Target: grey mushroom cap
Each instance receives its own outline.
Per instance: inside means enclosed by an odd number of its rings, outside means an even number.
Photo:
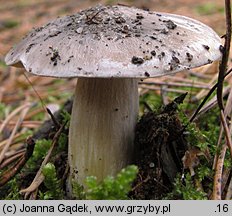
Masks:
[[[131,7],[121,6],[106,6],[98,5],[98,6],[82,11],[74,15],[66,16],[57,19],[40,28],[35,29],[26,36],[20,43],[10,50],[5,59],[7,65],[19,66],[23,66],[27,71],[37,75],[57,77],[100,77],[104,78],[113,77],[118,77],[139,78],[160,76],[196,67],[210,63],[220,58],[222,47],[220,38],[211,28],[200,22],[183,16],[164,13],[151,12]]]

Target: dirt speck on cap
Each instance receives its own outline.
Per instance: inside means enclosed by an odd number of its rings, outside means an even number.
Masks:
[[[168,29],[172,29],[172,30],[176,28],[177,26],[173,21],[169,20],[165,21],[164,21],[166,25],[166,26]]]
[[[144,63],[144,59],[139,57],[133,56],[131,61],[133,64],[142,65],[140,64]]]
[[[210,48],[208,45],[203,45],[205,44],[201,45],[207,50],[211,49]]]
[[[189,62],[192,61],[193,57],[193,55],[188,52],[186,54],[187,59]]]
[[[50,59],[52,62],[54,66],[56,66],[59,60],[60,62],[61,58],[59,54],[58,50],[52,47],[49,47],[49,49],[50,49],[52,53],[51,52],[52,56],[51,55]]]

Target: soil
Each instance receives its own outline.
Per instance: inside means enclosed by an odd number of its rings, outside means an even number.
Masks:
[[[136,180],[135,180],[133,189],[130,195],[133,199],[162,199],[166,194],[172,190],[175,177],[179,171],[179,173],[183,171],[182,160],[183,157],[187,148],[187,143],[184,136],[184,127],[181,123],[177,111],[178,104],[182,103],[183,99],[186,95],[182,95],[156,112],[151,111],[144,114],[136,126],[135,144],[138,153],[136,163],[139,169],[139,172]]]

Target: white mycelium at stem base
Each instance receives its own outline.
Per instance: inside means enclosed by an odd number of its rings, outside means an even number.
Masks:
[[[86,176],[95,175],[99,181],[110,175],[114,175],[124,167],[132,162],[134,151],[134,144],[133,146],[135,127],[138,115],[138,84],[137,79],[121,78],[108,79],[104,78],[79,78],[76,86],[70,126],[69,139],[69,154],[70,176],[72,178],[77,179],[80,184],[84,184]]]

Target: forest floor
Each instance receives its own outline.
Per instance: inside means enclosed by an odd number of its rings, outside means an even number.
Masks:
[[[0,149],[3,149],[6,144],[9,144],[7,157],[10,158],[25,144],[25,137],[32,134],[50,117],[41,105],[40,99],[54,112],[61,108],[66,101],[71,97],[76,83],[76,79],[60,80],[52,78],[45,78],[33,76],[27,74],[27,79],[24,74],[25,70],[6,66],[4,62],[4,57],[11,47],[33,28],[41,26],[49,21],[61,16],[75,13],[83,9],[99,4],[123,4],[156,11],[179,14],[194,18],[210,26],[222,37],[225,33],[225,25],[224,2],[220,0],[131,0],[124,1],[106,0],[52,0],[48,1],[44,0],[12,0],[10,1],[0,0],[0,129]],[[198,103],[202,100],[213,84],[217,81],[218,63],[202,67],[174,75],[155,79],[152,78],[146,79],[154,84],[152,86],[140,85],[140,96],[146,98],[144,95],[151,92],[161,97],[160,102],[166,104],[171,101],[179,94],[190,92],[187,101],[190,103]],[[132,193],[132,197],[143,199],[153,198],[162,198],[155,195],[147,196],[138,191],[138,194]],[[186,114],[190,116],[194,110],[187,110]],[[229,76],[226,83],[231,84],[231,79]],[[179,120],[175,119],[174,124],[179,124]],[[23,118],[22,122],[17,122],[19,118]],[[230,57],[230,68],[232,61]],[[143,114],[143,108],[140,113]],[[166,83],[173,83],[168,85]]]

